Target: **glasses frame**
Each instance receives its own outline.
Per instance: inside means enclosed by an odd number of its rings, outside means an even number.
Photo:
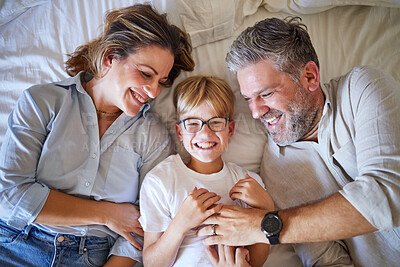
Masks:
[[[211,131],[216,132],[221,132],[225,130],[227,125],[230,120],[231,119],[227,117],[223,117],[215,116],[217,117],[213,117],[206,121],[204,121],[198,118],[187,118],[179,121],[178,124],[179,126],[182,122],[185,130],[190,133],[195,133],[200,132],[205,124],[206,124]],[[202,123],[199,130],[195,132],[194,132],[187,130],[186,125],[186,121],[191,119],[195,119],[201,121]],[[212,130],[209,124],[210,121],[217,118],[221,119],[225,119],[225,125],[223,129],[219,131]]]

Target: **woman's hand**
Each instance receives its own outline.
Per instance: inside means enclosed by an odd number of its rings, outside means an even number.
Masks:
[[[214,192],[210,192],[206,189],[202,188],[198,189],[195,187],[192,192],[188,195],[180,207],[179,210],[174,219],[180,226],[183,231],[186,232],[202,224],[204,220],[215,213],[220,211],[222,207],[222,203],[218,204],[219,205],[214,204],[222,198]]]
[[[235,185],[230,191],[229,194],[232,200],[239,199],[252,207],[262,209],[266,209],[271,211],[274,210],[274,204],[272,199],[263,187],[254,179],[247,174],[246,173],[246,178],[239,180]]]
[[[219,244],[218,247],[218,254],[214,246],[206,246],[206,253],[214,267],[224,267],[228,266],[233,267],[251,267],[249,263],[250,258],[249,257],[249,251],[242,247],[238,247],[230,246]]]
[[[120,204],[108,202],[106,210],[106,220],[105,225],[113,231],[124,237],[126,239],[135,247],[140,250],[142,250],[142,246],[135,240],[131,233],[134,233],[143,236],[144,234],[142,227],[138,221],[140,214],[138,206],[134,205],[130,203],[120,203]]]

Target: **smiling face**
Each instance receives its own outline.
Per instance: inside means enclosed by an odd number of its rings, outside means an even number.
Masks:
[[[254,118],[260,120],[268,130],[276,144],[284,145],[289,144],[300,140],[306,135],[318,124],[320,107],[316,102],[311,92],[308,88],[310,82],[315,82],[311,79],[308,79],[303,73],[299,83],[295,83],[288,74],[279,71],[274,68],[272,60],[264,60],[241,69],[237,72],[237,76],[239,83],[241,92],[248,104]]]
[[[222,167],[222,160],[221,156],[228,144],[229,139],[232,137],[234,130],[234,121],[228,121],[225,129],[219,132],[213,132],[205,123],[199,132],[195,133],[190,133],[185,130],[183,123],[176,124],[176,129],[178,137],[183,144],[185,148],[191,156],[191,161],[188,166],[198,172],[204,173],[205,170],[192,166],[200,166],[205,167],[209,170],[219,171]],[[215,113],[215,111],[204,100],[200,104],[193,109],[181,115],[179,119],[182,120],[189,118],[197,118],[203,120],[204,122],[214,117],[219,117],[220,115]]]
[[[168,79],[168,75],[174,64],[174,58],[172,53],[167,49],[161,48],[157,46],[144,46],[135,53],[130,55],[124,59],[118,59],[117,57],[109,56],[105,58],[104,65],[106,69],[105,74],[98,83],[99,87],[94,101],[97,109],[109,112],[114,112],[117,110],[121,110],[129,116],[135,116],[143,105],[151,98],[155,98],[160,94],[162,84]]]

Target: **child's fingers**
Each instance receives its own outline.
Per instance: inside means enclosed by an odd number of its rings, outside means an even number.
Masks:
[[[240,192],[235,192],[231,194],[230,193],[230,198],[233,200],[239,199],[242,200],[242,198],[243,194]]]
[[[217,194],[213,192],[207,192],[203,194],[198,197],[198,199],[201,203],[205,203],[207,200],[216,196],[217,196]]]
[[[193,190],[191,194],[189,194],[193,196],[193,198],[197,198],[210,191],[206,190],[208,189],[202,188],[197,189],[197,187],[194,188],[197,190]]]
[[[227,263],[230,266],[234,266],[235,262],[235,251],[236,247],[232,246],[225,245],[225,255]]]
[[[204,203],[203,203],[205,208],[207,209],[212,205],[219,201],[221,198],[221,196],[217,195],[214,196],[209,198],[204,201]]]
[[[250,254],[248,249],[242,247],[238,247],[236,250],[236,257],[235,255],[236,263],[240,266],[251,266],[247,264],[250,260]]]
[[[206,213],[205,213],[207,217],[209,217],[214,214],[217,213],[222,209],[223,205],[222,203],[217,204],[219,205],[215,205],[211,208],[207,209]]]
[[[215,248],[214,249],[214,245],[209,245],[211,246],[206,246],[206,248],[205,250],[207,255],[211,262],[213,266],[217,266],[218,262],[218,254]]]

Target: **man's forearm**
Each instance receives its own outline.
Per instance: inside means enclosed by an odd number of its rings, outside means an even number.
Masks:
[[[370,224],[340,193],[336,193],[328,198],[313,204],[279,211],[279,215],[283,222],[283,227],[279,239],[281,243],[291,243],[314,242],[336,240],[348,238],[378,230]]]

